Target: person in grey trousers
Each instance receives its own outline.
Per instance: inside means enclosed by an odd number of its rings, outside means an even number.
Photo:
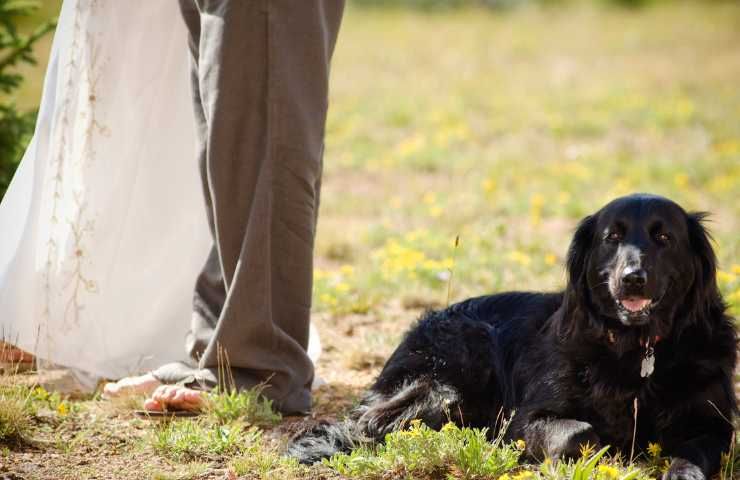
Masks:
[[[244,389],[265,383],[263,393],[283,413],[309,412],[311,405],[310,388],[315,371],[307,354],[312,288],[313,253],[320,194],[330,63],[343,14],[344,0],[180,0],[182,14],[189,32],[192,89],[197,133],[197,153],[213,246],[195,286],[192,323],[185,345],[192,362],[167,364],[146,375],[124,379],[106,386],[105,395],[114,396],[132,392],[151,394],[144,407],[151,410],[200,408],[203,398],[201,391],[219,385]],[[227,367],[226,375],[218,374]]]

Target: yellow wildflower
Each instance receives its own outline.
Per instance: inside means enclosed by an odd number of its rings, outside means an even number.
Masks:
[[[740,140],[731,139],[715,144],[714,148],[719,154],[726,155],[732,155],[740,153]]]
[[[740,303],[740,287],[733,292],[729,294],[726,298],[727,302],[731,304],[738,303]]]
[[[498,480],[511,480],[511,478],[508,474],[504,474],[500,476],[499,475]]]
[[[652,458],[656,458],[661,456],[662,451],[662,447],[659,443],[655,443],[649,442],[648,447],[647,449],[649,454]]]
[[[325,293],[321,294],[319,298],[321,302],[327,305],[331,306],[335,306],[338,304],[338,300],[333,296],[329,294]]]
[[[350,286],[346,283],[345,282],[341,282],[336,285],[335,286],[335,290],[340,293],[346,293],[350,290]]]
[[[542,194],[538,193],[531,196],[530,202],[533,208],[534,207],[540,208],[544,205],[545,199],[545,198]]]
[[[595,445],[589,444],[591,443],[588,443],[580,445],[580,452],[582,457],[586,458],[591,456],[595,451]]]
[[[530,199],[530,217],[532,224],[536,225],[540,223],[542,216],[542,212],[545,201],[544,195],[538,193],[533,195]]]
[[[725,174],[714,177],[708,184],[708,189],[712,192],[717,194],[726,192],[735,185],[735,180],[729,175],[723,175]]]
[[[57,412],[60,416],[64,416],[68,415],[69,411],[68,407],[66,403],[62,402],[57,407]]]
[[[526,448],[526,444],[524,440],[522,439],[517,439],[515,443],[517,449],[522,451]]]
[[[449,432],[453,432],[457,430],[457,426],[452,422],[448,422],[442,427],[441,432],[445,433]]]
[[[524,470],[515,475],[514,474],[513,480],[528,480],[534,478],[534,474],[530,471]]]
[[[555,265],[557,261],[557,257],[553,253],[549,253],[545,255],[544,260],[546,265],[551,266]]]
[[[570,201],[571,197],[570,193],[566,191],[562,191],[558,193],[557,198],[558,202],[561,204],[566,204]]]
[[[496,183],[494,179],[489,178],[484,180],[483,179],[482,186],[483,188],[486,193],[492,193],[496,188]]]
[[[34,390],[34,395],[39,399],[46,399],[49,395],[47,391],[42,387],[41,386],[37,386]]]
[[[340,273],[341,273],[346,276],[350,276],[354,274],[354,267],[350,265],[342,265],[340,268]]]
[[[717,279],[721,284],[726,283],[728,284],[732,282],[736,279],[736,276],[732,273],[721,270],[717,270]]]
[[[613,466],[605,464],[598,465],[598,471],[600,475],[606,478],[618,478],[619,474],[618,469]]]
[[[421,150],[424,146],[426,142],[425,138],[419,135],[413,135],[399,143],[396,149],[397,154],[402,157],[406,157],[414,154]]]
[[[510,252],[508,256],[509,260],[510,260],[523,266],[527,266],[531,263],[531,259],[529,255],[519,250],[515,250]]]
[[[679,173],[674,176],[674,182],[677,187],[681,188],[685,188],[688,186],[689,180],[689,176],[684,173]]]

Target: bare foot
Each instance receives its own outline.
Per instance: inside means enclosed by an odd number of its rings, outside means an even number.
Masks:
[[[150,372],[141,376],[127,377],[116,382],[105,384],[103,391],[103,398],[113,398],[134,395],[149,395],[158,387],[162,385],[160,381],[154,377]]]
[[[198,411],[205,405],[206,401],[205,392],[176,385],[160,385],[144,403],[144,409],[151,411],[172,411],[176,410],[193,411]]]

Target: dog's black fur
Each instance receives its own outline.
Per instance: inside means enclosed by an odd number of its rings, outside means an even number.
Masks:
[[[733,429],[731,422],[737,408],[732,379],[736,361],[737,334],[716,285],[716,259],[700,214],[689,214],[671,200],[643,193],[616,199],[580,223],[573,238],[567,257],[568,279],[564,293],[505,293],[475,298],[426,314],[399,345],[360,405],[344,423],[323,423],[293,440],[288,452],[307,464],[366,441],[381,441],[386,433],[404,428],[411,419],[420,419],[434,429],[451,420],[464,426],[497,428],[500,414],[516,411],[505,434],[511,439],[525,439],[527,457],[578,456],[580,444],[609,445],[629,454],[632,446],[634,405],[637,401],[636,451],[645,448],[648,442],[659,442],[673,461],[664,479],[703,479],[719,470],[721,453],[729,450]],[[648,349],[654,348],[654,372],[643,379],[640,371]]]

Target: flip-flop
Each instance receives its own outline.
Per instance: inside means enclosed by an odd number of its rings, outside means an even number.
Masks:
[[[134,410],[134,414],[141,417],[161,419],[162,418],[198,417],[202,413],[197,411],[181,410],[160,411],[150,410]]]

